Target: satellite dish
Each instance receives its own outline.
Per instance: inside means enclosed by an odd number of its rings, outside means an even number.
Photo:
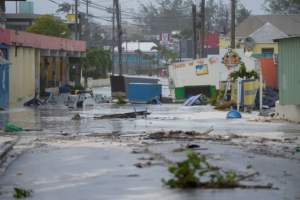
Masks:
[[[255,40],[251,37],[246,37],[244,40],[244,45],[247,50],[252,50],[255,46]]]

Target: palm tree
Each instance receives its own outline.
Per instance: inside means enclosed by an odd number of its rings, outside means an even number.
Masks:
[[[143,54],[143,53],[140,49],[136,49],[134,52],[137,54],[138,58],[138,66],[139,70],[138,68],[139,72],[139,76],[140,74],[140,58]]]
[[[152,62],[155,57],[156,59],[156,55],[154,55],[144,54],[142,58],[142,59],[147,60],[149,61],[150,67],[150,71],[152,71],[152,69],[151,64],[154,63]],[[155,60],[154,62],[155,63]]]
[[[150,49],[153,50],[157,50],[158,52],[159,57],[162,58],[164,57],[168,50],[165,46],[159,44],[156,46],[154,46]],[[157,58],[157,63],[159,66],[159,61]]]

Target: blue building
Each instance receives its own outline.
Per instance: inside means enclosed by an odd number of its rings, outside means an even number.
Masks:
[[[9,58],[9,47],[6,45],[0,45],[0,107],[5,108],[9,106],[9,64],[10,64],[8,60]]]
[[[131,74],[135,71],[137,71],[141,68],[148,68],[155,69],[161,64],[160,61],[159,55],[157,50],[151,50],[152,47],[157,46],[155,43],[151,42],[123,42],[122,45],[122,59],[123,73],[128,74],[126,73]],[[114,56],[115,70],[118,74],[118,66],[119,62],[118,57],[118,47],[115,47],[114,52]],[[143,55],[148,55],[153,57],[152,62],[149,60],[143,59]],[[138,50],[140,50],[140,57],[138,54]]]

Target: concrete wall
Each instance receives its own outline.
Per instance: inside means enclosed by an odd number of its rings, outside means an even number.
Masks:
[[[277,101],[275,107],[275,117],[279,117],[283,119],[287,119],[287,120],[300,123],[300,106],[290,105],[281,106],[279,105],[279,101]]]
[[[10,65],[9,82],[10,88],[9,92],[9,96],[10,102],[26,101],[34,97],[35,91],[36,85],[35,87],[36,73],[37,75],[36,68],[36,61],[39,59],[35,57],[40,55],[36,52],[34,48],[21,47],[17,47],[17,51],[15,46],[10,46],[9,49],[10,58],[9,59],[12,65]]]
[[[175,87],[180,87],[192,85],[215,85],[217,90],[219,87],[219,78],[220,80],[219,66],[209,66],[207,57],[203,59],[185,62],[181,62],[183,63],[181,65],[177,63],[168,66],[169,72],[169,77],[172,78],[174,83],[175,83]],[[208,65],[208,74],[198,75],[196,73],[196,65],[200,65],[202,64],[197,64],[197,62]],[[190,65],[189,63],[194,63]]]
[[[80,81],[81,86],[86,87],[86,83],[85,78],[82,77]],[[75,81],[69,81],[69,83],[68,84],[74,87],[75,87]]]
[[[110,86],[110,79],[101,79],[97,80],[94,80],[92,81],[93,87],[99,87],[106,86]]]

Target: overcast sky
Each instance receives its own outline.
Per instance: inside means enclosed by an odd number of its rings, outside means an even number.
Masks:
[[[66,2],[71,4],[75,0],[54,0],[48,1],[50,0],[26,0],[29,2],[34,2],[34,14],[52,14],[56,15],[56,10],[58,9],[58,5],[50,1],[59,3]],[[131,21],[132,17],[132,9],[138,10],[139,6],[139,2],[148,4],[149,0],[119,0],[119,1],[124,12],[122,16],[122,20]],[[264,0],[239,0],[247,9],[252,10],[252,15],[257,15],[264,14],[264,12],[261,8]],[[111,24],[111,14],[107,13],[106,11],[97,9],[98,8],[89,7],[89,13],[90,13],[103,19],[100,21],[102,25],[106,25]],[[104,7],[108,7],[112,6],[112,0],[92,0],[92,4],[93,3],[100,5],[104,10]],[[16,2],[6,2],[6,13],[16,13]],[[80,3],[79,10],[86,13],[86,7],[85,3]],[[66,14],[60,14],[61,18],[65,19]],[[224,3],[229,4],[230,0],[223,0]],[[214,1],[218,3],[218,0]],[[77,1],[82,2],[82,0]],[[154,0],[151,2],[155,2]]]

